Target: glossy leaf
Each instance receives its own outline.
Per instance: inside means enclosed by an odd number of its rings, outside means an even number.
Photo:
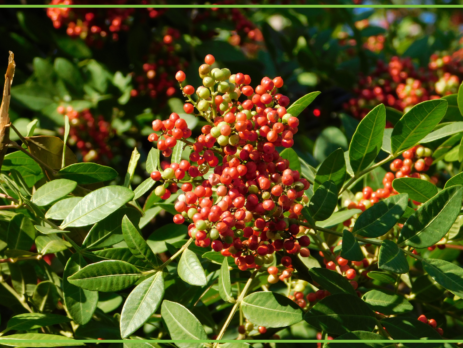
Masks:
[[[234,302],[230,280],[230,273],[228,263],[228,259],[229,258],[225,257],[222,263],[219,275],[218,282],[219,293],[221,297],[224,301],[230,302]]]
[[[390,154],[391,152],[392,154],[391,143],[391,139],[393,128],[387,128],[384,130],[381,148],[384,151]]]
[[[128,166],[127,173],[126,173],[123,186],[126,187],[130,187],[130,182],[131,184],[140,156],[136,146],[132,152]]]
[[[463,187],[459,186],[455,186],[443,190],[431,199],[422,205],[413,215],[408,218],[403,227],[399,239],[399,245],[406,245],[419,248],[428,247],[436,243],[449,231],[456,219],[460,211],[463,197]]]
[[[332,294],[340,294],[344,293],[346,294],[357,295],[354,289],[348,280],[340,274],[334,271],[324,268],[310,268],[309,272],[313,280],[319,284],[322,288],[327,290]]]
[[[132,199],[136,200],[141,197],[147,192],[154,186],[156,182],[150,177],[145,180],[140,184],[137,187],[134,191],[134,198]]]
[[[354,173],[356,174],[369,166],[376,158],[382,146],[383,134],[386,123],[386,111],[384,105],[380,104],[370,111],[361,121],[353,137],[349,147],[349,155],[350,163]]]
[[[398,246],[397,244],[392,241],[388,240],[384,240],[381,245],[379,253],[379,257],[378,266],[381,269],[391,271],[400,274],[409,272],[409,267],[408,262],[404,253]]]
[[[280,154],[280,155],[283,159],[287,159],[289,162],[289,168],[293,170],[297,170],[297,171],[301,172],[301,164],[299,160],[299,158],[296,152],[291,148],[285,148]]]
[[[444,260],[438,259],[424,259],[423,265],[425,270],[436,282],[456,295],[463,298],[463,268],[453,263]]]
[[[139,230],[135,226],[125,214],[122,221],[122,233],[125,241],[128,247],[135,257],[139,258],[150,264],[154,267],[158,266],[158,262],[156,257],[150,248],[141,235]]]
[[[83,346],[84,343],[74,339],[60,335],[49,334],[33,333],[27,333],[23,334],[17,334],[0,337],[0,345],[10,346],[17,347],[48,347],[79,346]]]
[[[20,295],[26,296],[32,296],[34,292],[37,285],[37,278],[35,270],[32,263],[25,263],[21,264],[15,263],[9,263],[8,266],[11,278],[11,282],[14,290]]]
[[[97,306],[98,300],[98,292],[83,289],[72,284],[68,281],[68,277],[78,272],[87,265],[87,264],[81,254],[73,254],[66,264],[63,275],[63,289],[65,305],[73,321],[80,325],[84,325],[90,321]]]
[[[184,240],[188,233],[187,226],[183,225],[179,225],[171,223],[160,227],[151,234],[146,241],[154,253],[161,253],[167,251],[166,243],[172,244],[178,241]]]
[[[30,157],[26,154],[19,151],[18,151],[5,155],[1,170],[7,173],[11,171],[11,170],[15,170],[19,172],[29,187],[32,187],[37,181],[41,179],[44,175],[40,166]]]
[[[20,331],[25,331],[39,328],[47,326],[51,326],[70,322],[72,320],[64,316],[55,314],[47,313],[26,313],[13,316],[8,322],[7,327],[5,331],[9,331],[13,330]]]
[[[109,260],[117,260],[127,262],[135,266],[140,269],[144,268],[153,269],[151,265],[145,262],[145,260],[138,258],[127,248],[108,248],[92,252],[98,258],[96,259],[100,261]]]
[[[445,184],[444,188],[448,188],[453,186],[462,185],[463,185],[463,172],[462,172],[450,178]]]
[[[379,281],[383,283],[391,283],[391,284],[396,282],[396,277],[394,277],[387,273],[378,271],[370,271],[369,273],[368,271],[368,276],[371,280],[372,279]]]
[[[162,272],[157,272],[155,275],[143,281],[131,292],[126,301],[122,310],[120,322],[121,330],[121,335],[123,338],[127,337],[133,333],[145,323],[156,311],[160,306],[164,293],[164,283],[162,275]]]
[[[61,226],[64,227],[77,227],[90,225],[102,220],[109,215],[114,212],[125,204],[133,199],[134,194],[130,189],[119,186],[107,186],[91,192],[80,201],[69,214],[63,222]]]
[[[428,338],[429,339],[437,340],[441,339],[441,337],[436,330],[430,329],[430,326],[417,320],[404,317],[395,317],[391,318],[388,318],[381,320],[381,323],[386,329],[393,339],[398,340],[407,340]],[[419,348],[424,345],[421,343],[406,343],[406,347]],[[426,347],[441,347],[441,343],[426,343]]]
[[[159,170],[160,160],[160,152],[158,149],[152,148],[149,153],[148,156],[146,163],[146,169],[148,173],[151,173],[156,170]]]
[[[177,303],[165,300],[164,299],[161,309],[161,315],[166,325],[170,335],[173,340],[188,340],[193,341],[188,343],[178,342],[177,345],[181,348],[198,348],[202,347],[202,343],[197,343],[193,340],[206,340],[207,336],[202,325],[199,321],[187,308]]]
[[[287,113],[288,113],[296,117],[313,102],[313,100],[322,92],[316,91],[308,94],[302,97],[296,101],[287,109]]]
[[[359,330],[367,330],[372,331],[376,324],[374,313],[369,306],[355,295],[345,294],[336,294],[326,297],[318,302],[305,314],[304,319],[311,325],[333,334],[342,334],[350,331]]]
[[[135,266],[123,261],[102,261],[86,266],[70,277],[68,277],[68,281],[72,284],[88,290],[107,292],[112,292],[122,290],[134,284],[142,275]]]
[[[96,183],[101,182],[109,181],[115,179],[118,175],[117,171],[110,167],[101,165],[96,163],[75,163],[60,170],[58,174],[61,177],[75,181],[79,184],[83,185]]]
[[[405,313],[413,310],[413,307],[409,301],[402,296],[396,294],[374,289],[369,291],[363,295],[362,299],[370,306],[372,310],[388,315],[391,315]]]
[[[400,193],[407,193],[409,198],[413,200],[418,202],[423,203],[427,201],[433,197],[438,193],[437,187],[435,185],[428,181],[417,178],[401,178],[393,180],[392,184],[394,189]]]
[[[344,151],[339,148],[331,154],[322,162],[317,171],[314,182],[314,187],[315,193],[319,186],[325,182],[330,180],[334,182],[339,190],[344,182],[346,174],[346,166],[344,158]]]
[[[38,252],[44,255],[47,254],[55,253],[66,250],[73,246],[68,242],[59,237],[55,234],[48,234],[46,235],[40,235],[36,238],[35,242]]]
[[[66,217],[72,210],[82,199],[82,197],[70,197],[72,198],[67,198],[59,201],[52,205],[45,215],[46,218],[56,220],[64,220]]]
[[[453,135],[457,133],[463,132],[463,122],[450,122],[452,123],[445,124],[441,124],[439,128],[430,133],[424,138],[420,141],[420,144],[430,143],[431,142]]]
[[[104,293],[99,293],[99,297],[98,301],[97,308],[101,310],[105,313],[109,313],[115,310],[121,306],[124,300],[122,296],[116,293],[108,292]]]
[[[65,231],[65,230],[51,228],[38,225],[34,225],[35,229],[42,234],[48,234],[65,233],[69,233],[69,231]]]
[[[51,312],[55,310],[59,299],[57,290],[55,285],[50,281],[41,281],[36,287],[32,297],[31,301],[35,309],[40,312]]]
[[[387,233],[397,222],[404,213],[408,202],[408,194],[399,194],[387,198],[378,202],[361,214],[356,221],[352,231],[352,233],[367,237],[378,237]]]
[[[342,245],[341,255],[344,259],[352,261],[361,261],[365,258],[359,244],[352,233],[347,230],[343,230]]]
[[[65,179],[57,179],[47,183],[39,188],[32,196],[31,201],[39,206],[46,206],[56,201],[72,192],[76,188],[77,182]]]
[[[172,160],[171,158],[172,163],[180,163],[180,162],[182,158],[183,149],[185,144],[181,141],[177,141],[177,143],[174,147],[172,153]]]
[[[315,192],[309,203],[308,209],[311,215],[315,221],[325,220],[329,218],[332,214],[337,204],[338,199],[337,194],[339,190],[337,186],[333,181],[330,180],[323,183]]]
[[[363,212],[359,209],[350,209],[348,210],[344,210],[333,213],[331,217],[326,220],[320,221],[319,221],[315,224],[320,227],[327,228],[333,227],[338,225],[338,224],[348,220],[355,215]]]
[[[280,294],[268,291],[263,292],[255,292],[247,296],[243,299],[242,306],[243,313],[246,318],[255,325],[264,326],[268,328],[276,328],[283,327],[295,324],[303,320],[303,312],[295,302]]]
[[[198,258],[194,252],[188,249],[185,249],[180,259],[178,266],[178,274],[182,280],[189,284],[199,286],[204,286],[207,282],[205,273],[203,268]]]
[[[391,142],[392,152],[396,154],[417,144],[422,139],[431,132],[442,119],[446,112],[448,104],[447,101],[440,99],[425,101],[411,108],[396,124],[392,133]]]

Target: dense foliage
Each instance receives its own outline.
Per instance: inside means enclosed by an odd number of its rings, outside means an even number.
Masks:
[[[110,346],[139,347],[135,339],[172,340],[385,339],[460,339],[463,334],[462,204],[463,200],[463,86],[456,31],[436,29],[431,37],[442,38],[440,42],[404,37],[400,29],[404,14],[396,10],[388,32],[368,22],[371,12],[322,11],[190,10],[177,9],[99,10],[50,8],[46,12],[12,11],[5,18],[20,23],[8,36],[17,59],[10,52],[0,113],[0,346],[81,346],[79,339],[125,339],[125,343]],[[445,10],[437,23],[460,20]],[[339,90],[324,90],[338,85],[351,91],[336,99]],[[202,347],[202,342],[177,343],[179,347]],[[44,34],[33,30],[31,22],[43,24]],[[43,57],[23,56],[25,47]],[[45,342],[51,339],[66,340],[66,344]],[[426,346],[444,347],[444,343],[431,343]],[[376,343],[367,346],[386,347],[391,345]]]

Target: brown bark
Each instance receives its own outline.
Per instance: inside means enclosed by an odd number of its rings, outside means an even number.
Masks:
[[[3,96],[2,103],[0,107],[0,170],[7,150],[7,146],[6,146],[9,142],[9,132],[10,128],[9,109],[10,102],[11,96],[11,86],[13,81],[15,70],[14,54],[10,51],[9,55],[8,64],[7,70],[5,76],[5,82],[3,92]]]

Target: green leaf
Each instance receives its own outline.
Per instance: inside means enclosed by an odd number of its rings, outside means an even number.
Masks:
[[[336,343],[336,347],[345,348],[379,348],[392,347],[386,343],[376,343],[371,341],[380,340],[385,340],[385,337],[371,332],[363,331],[351,331],[353,332],[346,333],[336,338],[334,341],[339,340],[352,340],[352,343],[348,342]],[[326,343],[323,348],[329,348],[330,346]],[[362,340],[362,342],[359,341]]]
[[[380,201],[362,213],[356,221],[352,231],[353,234],[369,237],[378,237],[387,233],[397,222],[404,213],[408,203],[408,194],[399,194]]]
[[[461,115],[463,115],[463,83],[461,84],[460,85],[458,90],[457,99],[458,108],[459,110]]]
[[[386,172],[382,167],[378,167],[367,173],[364,177],[364,187],[368,186],[372,188],[373,192],[379,189],[384,187],[383,183],[383,179],[386,173]]]
[[[329,333],[336,334],[343,334],[350,331],[359,330],[367,330],[372,331],[376,324],[376,320],[373,312],[366,303],[359,299],[356,295],[344,294],[335,294],[327,297],[318,302],[305,314],[304,318],[308,323]]]
[[[461,142],[460,140],[460,145],[458,147],[458,160],[459,162],[463,162],[463,136]]]
[[[309,203],[308,209],[312,217],[316,221],[325,220],[329,218],[332,214],[337,204],[338,199],[337,195],[338,189],[337,185],[333,181],[329,180],[320,185],[317,190],[314,194]]]
[[[114,212],[125,204],[133,199],[134,194],[130,189],[119,186],[107,186],[91,192],[80,201],[68,215],[61,225],[63,228],[68,227],[77,227],[90,225],[102,220],[109,215]]]
[[[393,339],[398,340],[414,340],[426,338],[436,340],[442,338],[435,330],[431,329],[428,325],[417,320],[404,317],[393,317],[381,320],[381,323],[386,329]],[[415,348],[423,347],[423,343],[405,343],[406,347]],[[442,343],[426,343],[426,347],[441,347]]]
[[[461,298],[463,298],[463,268],[457,265],[447,261],[439,259],[424,259],[423,264],[425,271],[439,284]]]
[[[177,163],[179,164],[182,158],[183,149],[184,147],[184,143],[181,141],[177,141],[177,144],[174,146],[172,154],[171,163]]]
[[[339,148],[342,148],[345,152],[348,148],[347,140],[345,136],[339,128],[335,127],[326,127],[320,134],[317,138],[315,142],[313,153],[316,160],[320,162],[324,161],[330,154]]]
[[[444,159],[447,162],[454,162],[459,161],[460,150],[460,146],[456,146],[445,154]],[[461,142],[460,143],[461,145]]]
[[[59,299],[57,290],[55,285],[50,281],[41,281],[36,287],[34,292],[32,296],[32,300],[31,301],[35,309],[40,312],[51,312],[55,310]]]
[[[393,180],[392,184],[394,189],[400,193],[407,193],[409,198],[413,200],[418,202],[423,203],[427,201],[438,193],[437,187],[429,181],[423,180],[416,178],[401,178]]]
[[[329,228],[337,226],[338,224],[343,222],[349,219],[355,215],[363,212],[359,209],[350,209],[348,210],[344,210],[333,213],[333,215],[329,218],[327,220],[319,221],[316,225],[323,228]]]
[[[188,235],[188,231],[187,226],[183,225],[179,225],[171,223],[160,227],[150,235],[146,241],[154,253],[158,254],[167,251],[166,243],[171,244],[175,242],[184,240]]]
[[[35,230],[30,219],[22,214],[15,214],[8,224],[5,234],[5,238],[9,249],[22,250],[29,250],[33,244],[35,235]]]
[[[85,343],[60,335],[47,334],[33,333],[27,333],[25,334],[17,334],[0,337],[0,344],[2,345],[16,347],[48,347],[79,346],[83,346]]]
[[[82,197],[70,197],[72,198],[67,198],[59,201],[52,205],[45,215],[46,219],[60,220],[64,220],[66,217],[72,210],[82,199]]]
[[[21,264],[13,263],[9,263],[8,266],[10,272],[11,280],[14,289],[18,294],[23,295],[32,296],[35,290],[37,283],[37,278],[35,270],[32,263],[25,263]]]
[[[463,197],[463,187],[459,186],[455,186],[443,190],[425,203],[412,215],[408,218],[403,227],[398,241],[400,245],[406,245],[419,248],[428,247],[438,242],[449,231],[456,219],[460,211]]]
[[[233,303],[234,301],[231,285],[230,278],[230,273],[228,263],[228,258],[224,257],[220,270],[218,281],[219,295],[220,293],[221,298],[225,301]]]
[[[94,163],[75,163],[64,168],[59,171],[58,175],[65,178],[76,181],[79,184],[84,185],[108,181],[115,179],[118,175],[117,171],[110,167],[109,167]]]
[[[68,277],[68,281],[72,284],[88,290],[96,291],[109,292],[120,291],[134,284],[142,275],[135,266],[123,261],[102,261],[87,266],[82,269],[70,277]]]
[[[370,306],[372,310],[377,311],[383,314],[390,315],[405,313],[413,310],[413,307],[408,300],[407,300],[402,296],[395,294],[379,290],[371,290],[363,295],[362,299]]]
[[[32,196],[32,202],[39,206],[46,206],[50,204],[55,202],[61,198],[64,197],[70,193],[77,187],[77,182],[65,179],[57,179],[47,183],[39,188]]]
[[[153,268],[142,259],[135,257],[131,251],[127,248],[108,248],[103,250],[95,251],[93,253],[97,258],[99,260],[115,260],[124,261],[129,263],[135,266],[140,269],[143,268],[149,269]]]
[[[207,340],[207,336],[202,325],[196,317],[185,307],[177,303],[165,300],[164,300],[161,307],[161,316],[166,325],[170,335],[173,340],[189,340],[189,343],[178,342],[177,345],[181,348],[198,348],[202,347],[203,343],[195,343],[194,340]]]
[[[319,284],[321,288],[325,289],[332,294],[340,294],[344,293],[346,294],[357,295],[354,289],[348,280],[340,274],[334,271],[324,268],[310,268],[309,272],[313,280]]]
[[[381,149],[384,129],[386,124],[386,111],[384,105],[380,104],[369,112],[361,121],[353,137],[349,147],[349,155],[350,163],[354,173],[356,174],[368,167],[375,159]]]
[[[5,155],[1,170],[7,173],[11,171],[11,170],[15,170],[19,172],[29,187],[31,187],[39,180],[44,176],[41,168],[34,160],[24,153],[20,151],[18,151]]]
[[[384,240],[381,245],[379,254],[379,258],[378,267],[381,269],[391,271],[395,273],[401,274],[409,272],[409,267],[408,262],[404,253],[398,246],[395,242],[388,240]]]
[[[371,271],[369,272],[368,273],[368,277],[375,280],[379,281],[383,283],[394,283],[396,282],[396,278],[395,278],[389,274],[384,272],[375,271]]]
[[[29,137],[34,135],[34,132],[37,126],[38,122],[38,120],[37,119],[33,119],[27,126],[27,131],[26,136]]]
[[[80,72],[74,64],[63,58],[59,57],[54,60],[54,68],[55,72],[65,83],[68,87],[78,94],[82,93],[83,81]]]
[[[450,123],[444,124],[440,124],[438,129],[430,133],[424,138],[420,141],[420,144],[429,143],[449,136],[458,133],[463,132],[463,122],[452,122]]]
[[[287,112],[295,117],[299,116],[300,113],[310,105],[313,101],[321,92],[317,91],[308,94],[303,97],[302,97],[292,104],[287,110]]]
[[[331,154],[322,162],[317,171],[314,182],[314,191],[316,191],[320,185],[327,181],[333,181],[336,185],[339,191],[344,181],[346,174],[346,166],[344,156],[344,151],[340,148]]]
[[[69,119],[68,115],[65,115],[64,120],[64,130],[63,143],[66,145],[67,143],[68,138],[70,130],[70,126]],[[63,146],[62,161],[61,167],[62,169],[65,165],[65,161],[66,159],[65,152],[67,147],[68,146]],[[33,135],[33,131],[32,134],[28,134],[28,136],[32,136]]]
[[[141,197],[147,192],[154,186],[156,182],[152,179],[150,178],[148,178],[145,180],[140,184],[137,187],[134,191],[134,198],[132,199],[136,200]]]
[[[447,101],[440,99],[425,101],[413,107],[397,122],[392,133],[391,145],[393,154],[396,154],[417,144],[422,139],[431,132],[442,119],[446,112],[448,104]]]
[[[301,164],[299,160],[299,158],[296,152],[291,148],[288,148],[283,150],[280,154],[280,155],[283,159],[287,159],[289,162],[289,168],[292,170],[296,170],[300,172],[301,172]]]
[[[78,272],[87,265],[82,255],[76,253],[71,256],[65,266],[63,276],[63,291],[65,304],[71,318],[79,325],[84,325],[90,321],[97,306],[98,300],[98,292],[83,289],[72,284],[68,281],[68,277]]]
[[[339,114],[344,129],[347,137],[350,141],[351,140],[358,126],[359,122],[359,120],[352,117],[346,114],[341,113],[340,116]]]
[[[69,231],[67,231],[59,229],[54,229],[54,228],[37,225],[34,225],[35,229],[42,234],[50,234],[65,233],[69,233]]]
[[[157,272],[156,274],[145,280],[134,289],[127,298],[121,313],[120,325],[121,329],[121,335],[123,338],[127,337],[133,333],[145,323],[156,311],[160,306],[164,293],[164,283],[162,275],[162,272]]]
[[[13,330],[20,331],[24,331],[41,328],[41,327],[50,326],[71,322],[71,319],[64,316],[55,314],[33,313],[26,313],[13,316],[8,322],[6,330],[4,332]]]
[[[146,169],[148,173],[151,173],[156,170],[159,170],[160,162],[160,152],[158,149],[152,148],[149,153],[148,156],[146,163]]]
[[[402,112],[394,108],[390,107],[386,107],[386,120],[392,124],[393,125],[394,125],[402,118],[403,114]]]
[[[129,163],[123,186],[125,187],[129,187],[133,177],[140,155],[137,149],[138,148],[134,148]]]
[[[105,313],[109,313],[115,310],[121,306],[124,300],[122,296],[116,293],[110,293],[112,292],[108,293],[100,293],[99,296],[97,307],[99,309]]]
[[[268,291],[262,292],[255,292],[247,296],[243,299],[242,306],[243,313],[246,318],[255,325],[264,326],[268,328],[278,328],[292,325],[298,323],[303,320],[303,312],[298,305],[288,298],[280,294]]]
[[[125,214],[122,221],[122,233],[128,247],[135,257],[139,258],[145,261],[155,267],[158,265],[156,257],[150,248],[141,235],[138,229],[133,224]]]
[[[392,153],[391,144],[391,137],[393,129],[394,128],[387,128],[384,130],[381,148],[384,151],[390,154]]]
[[[27,138],[27,140],[29,149],[32,154],[50,167],[56,170],[60,170],[62,163],[62,156],[64,144],[62,140],[58,137],[52,136],[35,136]],[[66,166],[77,162],[76,156],[68,146],[66,151],[65,158]]]
[[[178,274],[182,280],[189,284],[199,286],[204,286],[207,282],[205,273],[203,268],[198,258],[194,252],[188,249],[185,249],[180,259],[178,266]]]
[[[47,235],[40,235],[35,239],[35,243],[38,251],[42,254],[48,254],[55,253],[66,250],[73,246],[68,242],[59,237],[55,234],[49,234]]]
[[[53,103],[53,96],[51,91],[45,89],[37,83],[28,83],[20,85],[11,88],[12,99],[21,105],[31,110],[35,111],[39,111],[52,103]]]
[[[432,156],[434,160],[434,162],[436,162],[440,160],[447,155],[449,151],[456,143],[460,142],[461,138],[462,138],[462,134],[455,134],[438,146],[436,150],[434,151]]]
[[[110,215],[101,221],[97,222],[91,229],[83,242],[82,246],[89,249],[101,248],[111,246],[124,240],[122,233],[122,220],[123,216],[127,215],[131,221],[138,222],[140,219],[140,213],[137,209],[129,207],[123,207]]]
[[[448,180],[445,184],[444,188],[446,189],[453,186],[463,185],[463,173],[459,173]]]
[[[299,161],[301,164],[301,175],[307,179],[310,183],[314,183],[316,173],[316,169],[311,166],[304,161],[301,157],[299,157]]]
[[[352,261],[361,261],[365,258],[361,249],[358,243],[353,234],[347,230],[343,230],[342,245],[341,255],[344,259]]]

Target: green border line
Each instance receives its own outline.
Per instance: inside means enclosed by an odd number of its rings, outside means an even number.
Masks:
[[[435,5],[437,4],[410,4],[406,5],[386,4],[351,5],[339,4],[327,4],[305,5],[274,5],[240,4],[233,5],[225,4],[191,4],[161,5],[157,4],[149,5],[142,5],[134,4],[130,5],[126,4],[98,4],[78,5],[74,4],[70,5],[51,5],[43,4],[35,5],[31,4],[19,5],[7,5],[1,4],[0,8],[195,8],[193,9],[202,8],[246,8],[250,9],[265,8],[285,8],[289,9],[294,8],[316,8],[320,9],[329,8],[355,8],[378,9],[399,9],[403,8],[408,9],[414,9],[418,8],[425,9],[433,8],[444,9],[448,9],[463,8],[463,4]]]

